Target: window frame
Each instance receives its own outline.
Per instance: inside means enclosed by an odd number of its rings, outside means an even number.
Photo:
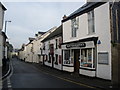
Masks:
[[[76,18],[71,19],[71,37],[77,37],[77,31],[79,28],[79,17],[74,17]]]
[[[94,34],[95,32],[95,26],[94,28],[95,24],[95,20],[94,22],[95,19],[94,10],[91,11],[87,13],[88,17],[88,36],[90,34]]]
[[[98,64],[107,65],[109,65],[109,53],[107,52],[98,52],[98,60]],[[101,62],[99,59],[99,57],[100,59],[99,54],[107,54],[107,61],[105,62]]]
[[[94,56],[95,55],[95,51],[94,50],[95,50],[95,48],[85,48],[80,50],[80,66],[81,68],[87,68],[87,69],[95,69],[95,57]],[[86,55],[85,56],[86,56],[86,62],[83,60],[83,63],[82,63],[82,50],[86,51],[86,53],[85,53]],[[90,50],[91,49],[91,62],[88,62],[88,50]],[[91,66],[89,66],[91,64]],[[84,67],[83,65],[85,65]],[[87,66],[88,65],[88,66]]]

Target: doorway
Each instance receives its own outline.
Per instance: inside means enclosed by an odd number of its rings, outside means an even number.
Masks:
[[[79,70],[80,64],[79,60],[80,54],[80,49],[76,49],[75,51],[74,49],[74,72],[78,74],[79,74]]]

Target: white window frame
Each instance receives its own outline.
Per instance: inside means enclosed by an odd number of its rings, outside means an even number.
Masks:
[[[73,18],[71,21],[71,37],[77,37],[77,31],[79,28],[79,17],[75,17],[77,18]]]
[[[63,65],[66,65],[73,66],[73,63],[71,63],[71,49],[65,49],[63,52]],[[69,58],[70,64],[65,64],[64,61],[66,61],[65,58],[65,51],[68,50],[70,51],[70,57]]]
[[[83,68],[91,69],[95,69],[94,64],[95,66],[94,62],[94,58],[93,55],[94,53],[93,52],[94,48],[87,48],[87,49],[85,48],[81,49],[80,50],[80,67]],[[88,58],[88,49],[91,49],[92,49],[92,59],[91,64],[92,62],[92,67],[87,67],[81,66],[81,57],[82,59],[81,55],[82,57],[81,53],[83,49],[84,51],[86,49],[87,51],[87,60]],[[88,60],[87,61],[88,63]]]
[[[88,13],[88,36],[90,34],[94,34],[95,32],[95,26],[94,28],[95,25],[94,20],[95,20],[94,16],[95,18],[94,14],[94,10],[93,10],[89,12]]]

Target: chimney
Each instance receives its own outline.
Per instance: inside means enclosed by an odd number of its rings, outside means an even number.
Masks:
[[[39,34],[35,34],[36,38],[38,35]]]
[[[67,16],[65,14],[63,17],[63,20],[67,18]]]

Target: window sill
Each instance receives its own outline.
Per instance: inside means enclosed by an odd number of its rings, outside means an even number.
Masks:
[[[90,70],[94,70],[93,71],[97,69],[93,68],[87,67],[81,67],[80,65],[80,69]]]
[[[93,32],[95,33],[90,33],[86,35],[95,35],[97,33]]]

